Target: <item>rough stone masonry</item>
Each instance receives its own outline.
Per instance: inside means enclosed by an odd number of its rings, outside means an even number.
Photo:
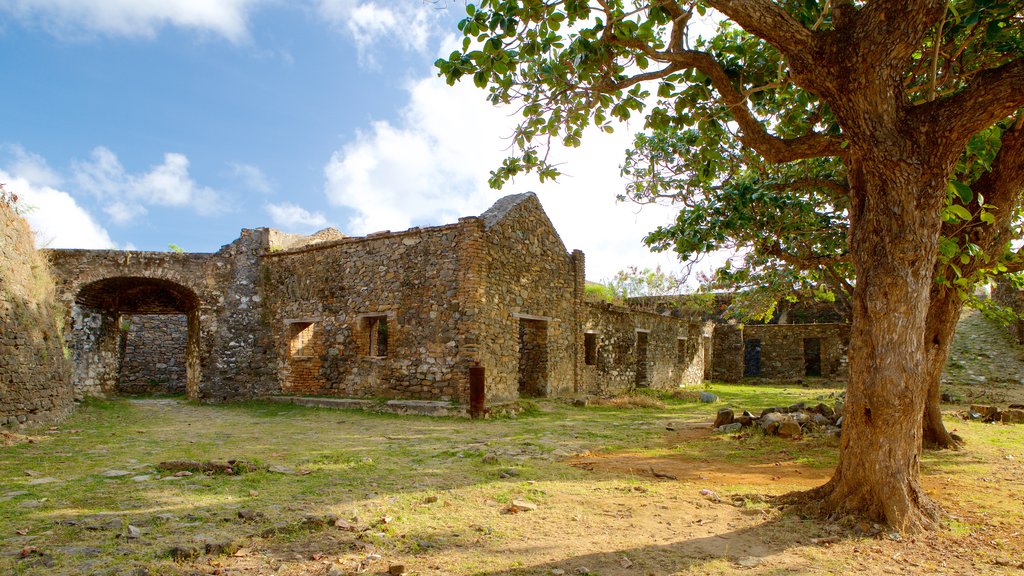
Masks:
[[[217,401],[283,394],[345,397],[441,400],[468,405],[468,371],[477,362],[485,368],[488,404],[502,404],[524,396],[567,396],[586,393],[615,393],[638,387],[666,388],[699,382],[705,369],[700,320],[589,302],[584,299],[585,257],[581,251],[568,251],[533,193],[503,197],[486,212],[445,225],[348,237],[330,229],[306,238],[269,229],[242,230],[241,237],[212,254],[87,250],[46,250],[57,280],[57,295],[67,307],[76,394],[108,394],[124,391],[174,391],[182,378],[189,398]],[[131,327],[140,325],[165,337],[140,339]],[[180,328],[159,328],[160,318]],[[160,342],[164,351],[143,344]]]

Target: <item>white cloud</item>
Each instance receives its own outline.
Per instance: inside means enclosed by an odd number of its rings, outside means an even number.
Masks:
[[[235,163],[231,165],[231,175],[245,188],[244,192],[253,192],[265,195],[273,192],[273,186],[270,181],[261,169],[253,165],[241,163]]]
[[[37,183],[16,173],[0,170],[0,182],[4,182],[6,189],[18,195],[20,205],[26,209],[26,218],[35,232],[37,246],[53,248],[82,248],[103,249],[116,247],[106,230],[96,222],[88,212],[80,206],[70,194],[44,184]]]
[[[642,244],[642,238],[657,226],[670,222],[676,211],[664,206],[642,206],[616,202],[626,183],[618,171],[632,138],[627,126],[619,126],[615,135],[588,132],[580,149],[555,149],[552,153],[564,173],[558,182],[541,184],[534,175],[522,176],[498,192],[487,187],[488,174],[509,154],[507,138],[516,120],[510,110],[492,107],[485,99],[485,92],[465,82],[450,88],[439,78],[426,78],[409,86],[409,102],[397,122],[375,122],[335,153],[325,167],[325,193],[332,204],[349,208],[355,212],[344,232],[363,234],[383,229],[398,230],[414,225],[454,222],[459,216],[478,214],[504,194],[535,191],[569,249],[580,248],[587,253],[588,279],[608,278],[616,271],[631,265],[676,269],[680,267],[672,255],[650,253]]]
[[[41,156],[27,151],[19,145],[9,145],[8,149],[12,152],[13,159],[8,165],[8,171],[32,183],[36,186],[42,186],[57,187],[61,185],[63,179],[51,169],[45,159]]]
[[[286,202],[278,204],[268,204],[264,207],[273,220],[274,224],[286,230],[310,231],[326,226],[328,221],[322,212],[311,212],[301,207],[291,203]]]
[[[390,3],[362,2],[355,0],[318,0],[318,11],[321,17],[336,28],[346,31],[355,42],[361,63],[372,66],[377,64],[374,54],[376,44],[386,41],[410,51],[425,52],[428,48],[428,42],[437,29],[442,11],[428,3],[403,3],[397,7]]]
[[[93,33],[115,36],[152,38],[164,25],[195,29],[219,35],[233,42],[243,41],[248,35],[247,18],[249,11],[261,0],[10,0],[0,2],[0,9],[25,22],[39,24],[58,36],[72,36]]]
[[[114,153],[105,147],[96,147],[92,153],[90,162],[73,162],[72,169],[75,182],[81,190],[94,195],[104,205],[103,209],[117,224],[129,223],[147,212],[146,205],[185,207],[191,207],[201,215],[215,214],[226,209],[220,193],[210,188],[198,185],[189,174],[189,160],[185,155],[176,153],[165,153],[163,163],[153,167],[144,174],[131,174],[126,171]]]

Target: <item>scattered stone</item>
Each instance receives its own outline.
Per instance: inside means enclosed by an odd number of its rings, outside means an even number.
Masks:
[[[200,551],[195,546],[176,546],[169,549],[169,554],[172,559],[179,562],[183,562],[193,560],[199,557]]]
[[[191,472],[186,470],[182,470],[182,471],[175,472],[172,476],[177,478],[186,477],[192,476],[194,474]]]
[[[1024,410],[1020,409],[1008,409],[1000,412],[1000,416],[1002,423],[1008,423],[1019,424],[1024,423]]]
[[[136,475],[138,476],[133,476],[130,480],[138,483],[145,482],[151,480],[152,476],[153,475]]]
[[[996,419],[999,413],[998,407],[988,405],[970,404],[970,411],[979,414],[982,420],[988,421]]]
[[[268,467],[268,471],[280,474],[291,475],[295,475],[299,473],[296,470],[290,467],[281,465],[276,465],[269,468]]]
[[[770,413],[763,414],[759,421],[759,425],[766,434],[775,434],[783,422],[786,421],[786,415],[780,412],[768,412]]]
[[[424,500],[425,504],[430,504],[438,502],[438,496],[434,495],[428,495]]]
[[[137,539],[141,536],[142,532],[140,528],[136,526],[129,524],[126,531],[125,536],[128,539]]]
[[[128,476],[132,474],[132,472],[124,470],[118,470],[115,469],[111,470],[107,470],[101,473],[102,476],[112,478],[116,478],[121,477]]]
[[[206,554],[213,556],[221,556],[234,555],[241,548],[238,543],[229,541],[230,542],[206,542],[204,549]]]
[[[768,407],[770,408],[765,408],[762,412],[760,416],[762,419],[769,414],[778,413],[782,413],[785,411],[779,407]]]
[[[237,517],[241,520],[245,522],[255,522],[261,520],[265,518],[265,514],[260,511],[249,509],[242,509],[237,512]]]
[[[718,401],[719,397],[715,394],[708,392],[704,391],[700,393],[700,399],[699,397],[700,402],[705,403],[713,403]]]
[[[505,509],[507,513],[516,513],[526,511],[534,511],[538,509],[538,505],[534,503],[525,500],[517,499],[512,501],[511,505]]]
[[[713,428],[719,428],[733,423],[735,416],[733,410],[726,408],[720,408],[717,413],[716,419],[713,425]]]
[[[724,434],[728,434],[733,433],[740,432],[744,426],[742,422],[737,421],[732,423],[721,426],[714,429],[714,432]]]
[[[406,573],[405,566],[400,564],[396,565],[390,565],[388,569],[388,574],[391,576],[401,576]]]
[[[778,437],[787,438],[793,438],[799,436],[802,432],[801,426],[797,422],[790,420],[786,420],[780,424],[777,430]]]
[[[41,477],[37,478],[27,481],[27,485],[39,485],[43,484],[56,483],[61,481],[57,479],[52,477]]]
[[[553,568],[550,572],[551,576],[564,576],[565,574],[565,570],[557,568]]]

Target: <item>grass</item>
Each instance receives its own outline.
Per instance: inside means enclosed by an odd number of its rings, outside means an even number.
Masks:
[[[661,575],[661,565],[685,572],[730,573],[736,551],[708,552],[696,530],[715,530],[734,546],[748,546],[751,537],[798,568],[821,556],[792,542],[817,529],[815,523],[791,517],[794,528],[779,538],[759,515],[766,507],[755,499],[711,509],[697,490],[709,485],[724,496],[784,492],[800,485],[751,477],[796,471],[827,476],[836,459],[836,448],[822,439],[784,440],[759,434],[698,436],[677,442],[666,429],[667,423],[707,423],[721,406],[752,410],[804,401],[814,406],[839,390],[825,382],[817,386],[711,384],[706,388],[721,399],[705,405],[687,396],[649,393],[641,400],[584,407],[556,401],[537,401],[516,417],[480,421],[381,414],[257,402],[207,406],[166,399],[88,401],[62,426],[43,433],[35,442],[0,448],[0,574],[122,574],[143,566],[153,574],[212,573],[219,569],[282,574],[326,573],[328,561],[354,574],[371,553],[383,556],[369,570],[386,570],[389,560],[407,564],[424,574],[548,574],[553,567],[588,567],[592,573],[625,574],[620,556]],[[969,441],[969,451],[927,454],[923,472],[957,487],[946,499],[955,509],[988,510],[1009,525],[1024,526],[1019,500],[1021,484],[1004,466],[1024,460],[1024,439],[1017,428],[951,421]],[[159,461],[244,459],[268,468],[239,475],[169,477],[154,467]],[[171,548],[205,542],[240,545],[244,556],[205,555],[181,564],[170,557]],[[985,515],[961,514],[948,525],[950,538],[974,538],[986,524]],[[359,528],[355,533],[332,528],[308,529],[304,516],[331,514]],[[591,470],[566,464],[594,456],[611,458],[619,467]],[[503,513],[512,501],[523,499],[541,506],[535,512]],[[648,466],[675,472],[679,482],[658,481],[647,472]],[[711,511],[740,528],[725,523],[691,524]],[[261,513],[253,522],[237,518],[243,509]],[[141,529],[139,538],[127,538],[129,524]],[[841,572],[852,566],[828,557]],[[276,526],[277,534],[263,539],[259,534]],[[131,472],[123,476],[104,475],[115,470]],[[1000,484],[982,481],[992,475]]]

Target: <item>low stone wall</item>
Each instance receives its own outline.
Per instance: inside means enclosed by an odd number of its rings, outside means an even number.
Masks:
[[[744,376],[744,359],[743,325],[734,323],[714,325],[712,340],[712,366],[710,374],[712,380],[727,382],[737,382]]]
[[[1004,280],[999,280],[996,284],[992,292],[992,299],[999,304],[1009,308],[1019,316],[1024,314],[1024,292],[1017,288],[1011,283]],[[1018,344],[1024,344],[1024,320],[1018,318],[1011,321],[1007,326],[1008,331]]]
[[[184,394],[186,390],[186,363],[187,319],[186,315],[131,315],[122,317],[121,363],[117,389],[118,393],[135,394]]]
[[[33,236],[26,222],[0,199],[0,426],[17,427],[25,424],[51,422],[66,416],[73,408],[70,364],[65,357],[62,342],[62,310],[56,303],[53,284],[46,261],[35,249]]]
[[[704,370],[702,327],[698,322],[646,312],[639,312],[623,307],[601,303],[586,303],[583,308],[584,360],[581,391],[589,394],[608,395],[617,394],[639,387],[669,389],[702,382]]]

